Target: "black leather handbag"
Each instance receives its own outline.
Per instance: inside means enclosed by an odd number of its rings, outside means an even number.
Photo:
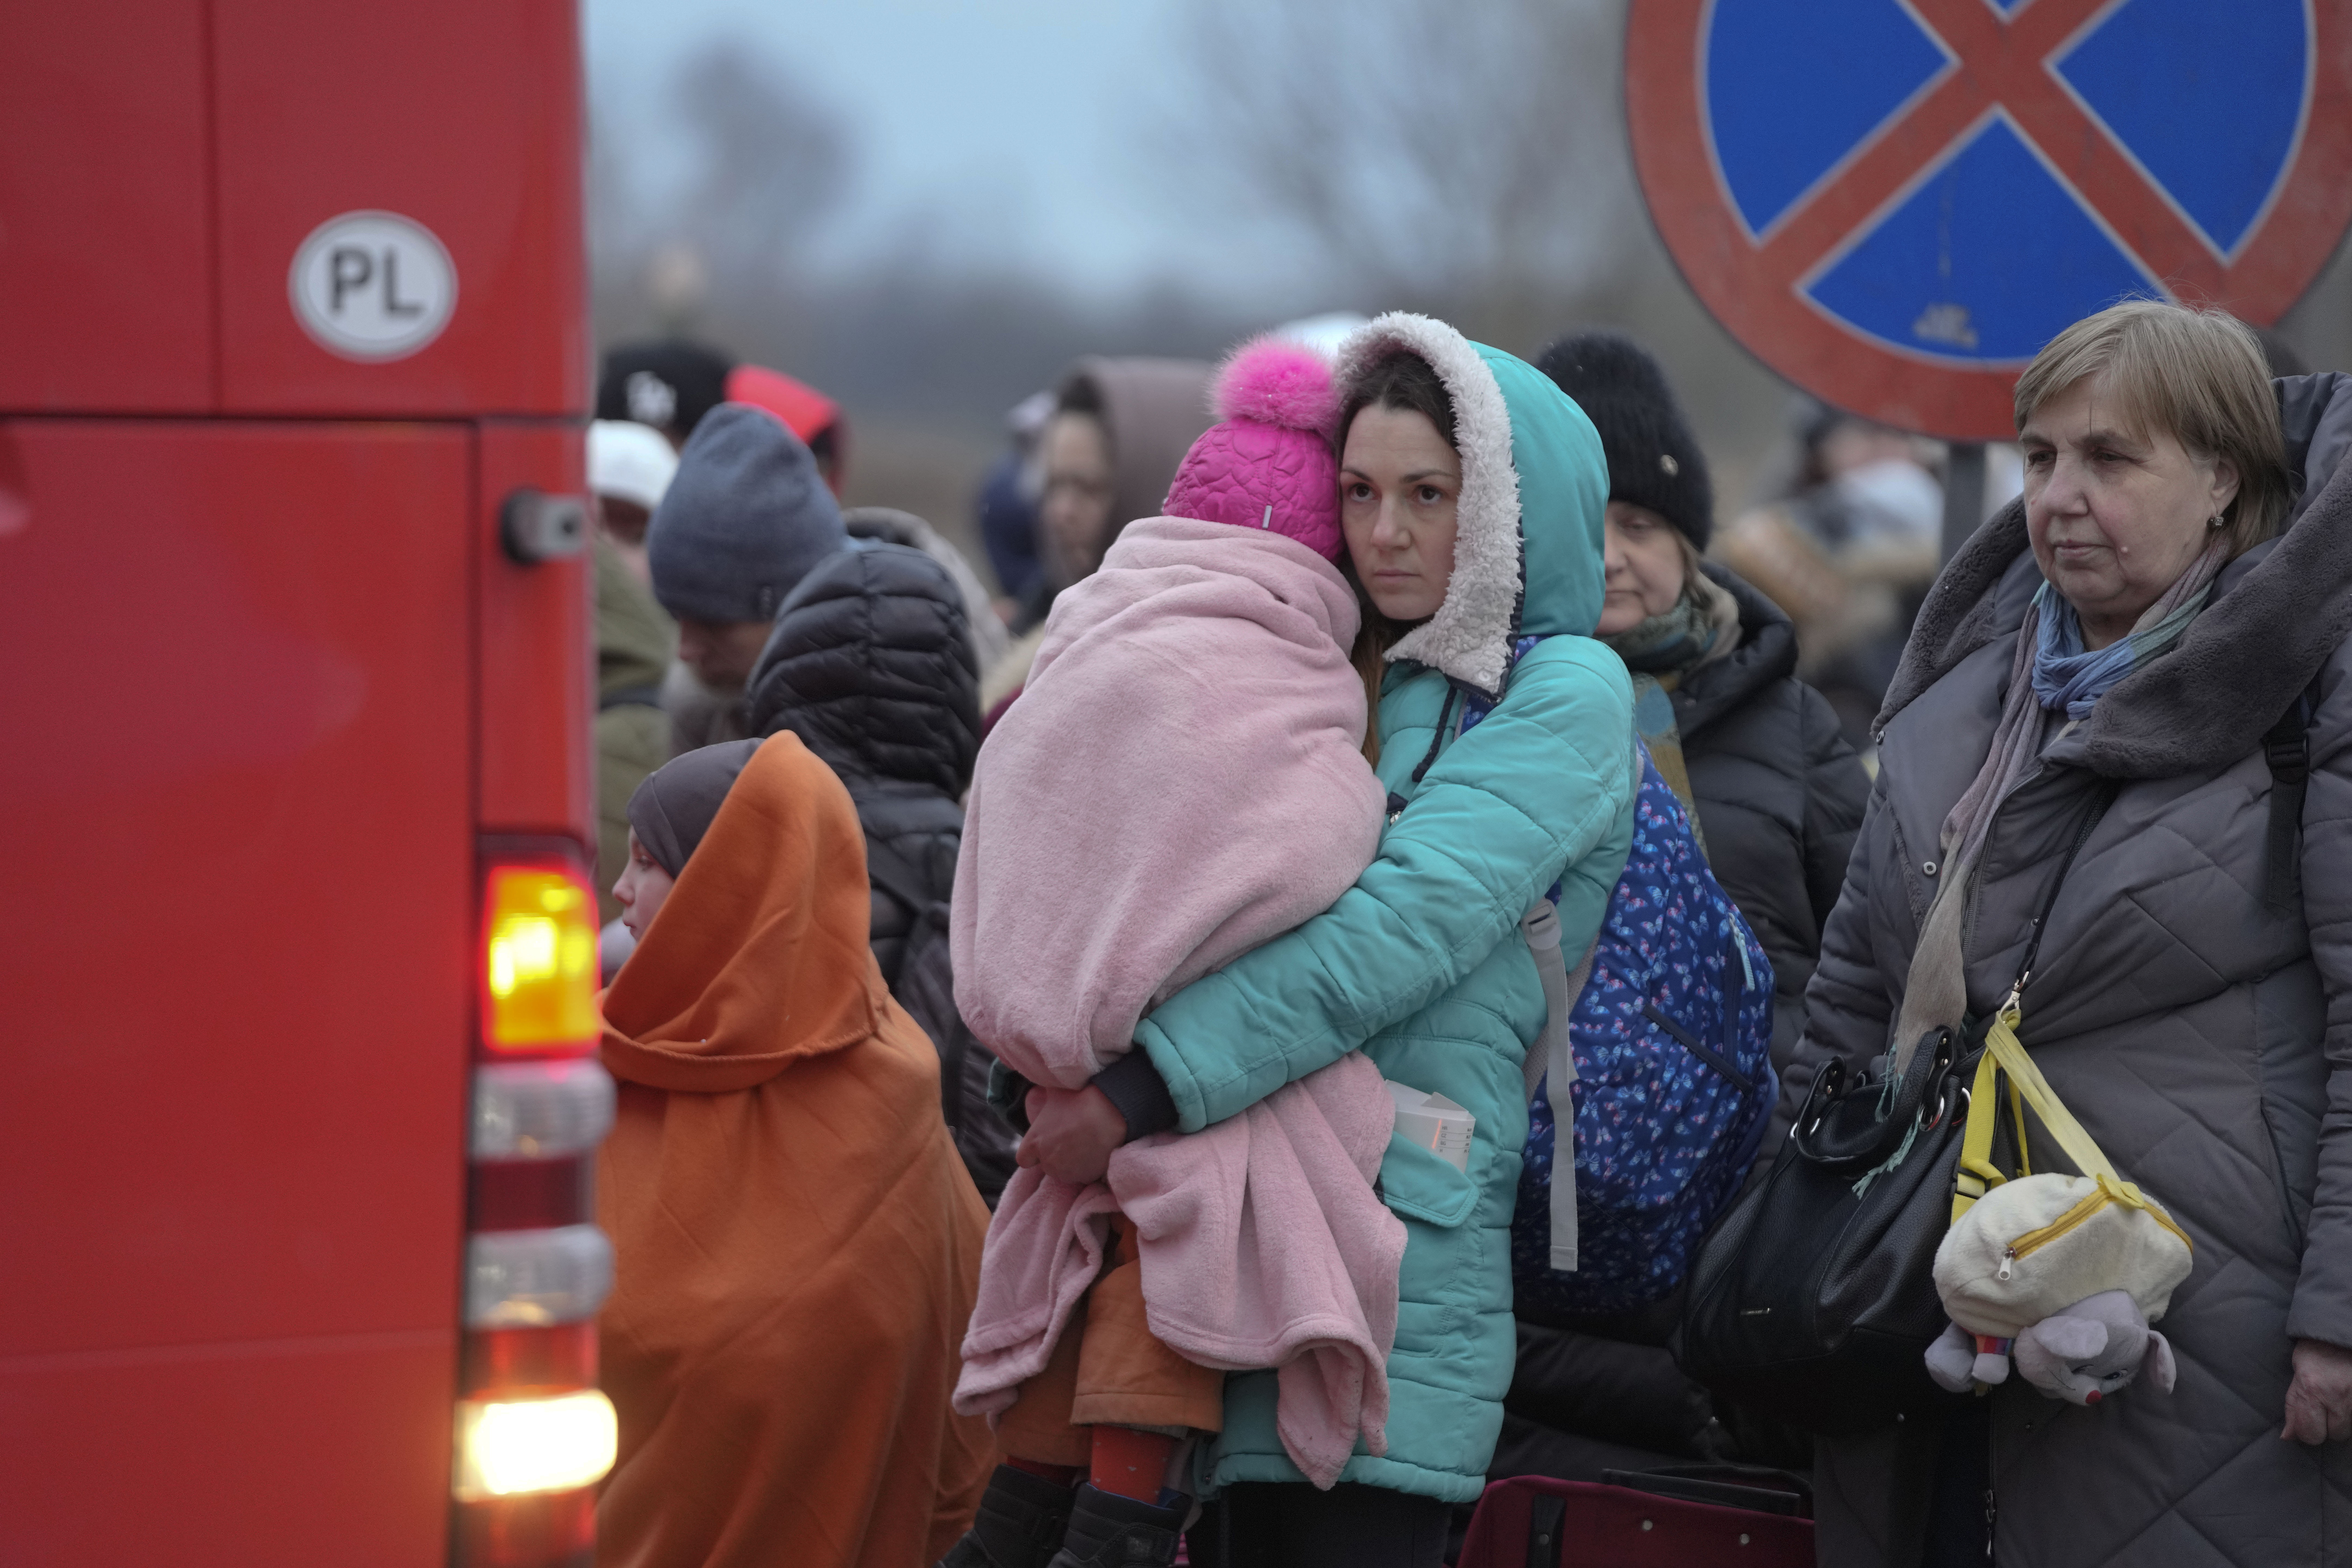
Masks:
[[[1833,1060],[1817,1079],[1765,1182],[1749,1191],[1704,1242],[1687,1280],[1683,1316],[1668,1345],[1685,1375],[1756,1411],[1827,1436],[1862,1433],[1960,1398],[1937,1388],[1927,1373],[1923,1354],[1948,1321],[1931,1277],[1934,1256],[1946,1233],[1980,1045],[1938,1028],[1921,1040],[1912,1060],[1919,1065],[1895,1089]],[[2107,785],[2095,795],[2035,921],[2017,984],[2030,982],[2042,931],[2066,872],[2116,793]]]
[[[1947,1226],[1976,1053],[1960,1058],[1950,1032],[1940,1030],[1919,1051],[1932,1065],[1911,1077],[1890,1106],[1882,1083],[1833,1061],[1824,1068],[1764,1184],[1751,1190],[1704,1244],[1689,1279],[1684,1315],[1669,1345],[1686,1375],[1753,1409],[1824,1436],[1868,1431],[1951,1397],[1930,1381],[1922,1357],[1948,1321],[1930,1271]]]

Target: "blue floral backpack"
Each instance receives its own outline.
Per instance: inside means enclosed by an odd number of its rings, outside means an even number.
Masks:
[[[1530,1122],[1512,1229],[1512,1268],[1520,1302],[1546,1313],[1607,1313],[1665,1297],[1684,1278],[1704,1236],[1734,1198],[1759,1152],[1780,1089],[1770,1057],[1773,974],[1761,945],[1710,871],[1682,803],[1643,748],[1633,843],[1589,960],[1580,989],[1559,954],[1552,894],[1525,922],[1555,1016],[1530,1054]],[[1559,1181],[1556,1075],[1570,1078],[1573,1160]],[[1463,720],[1466,732],[1492,706],[1474,693]],[[1571,994],[1564,1041],[1557,1016]],[[1517,657],[1538,639],[1520,639]],[[1567,1075],[1549,1064],[1570,1061]]]

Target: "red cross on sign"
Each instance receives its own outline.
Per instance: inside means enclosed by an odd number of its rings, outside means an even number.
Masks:
[[[1713,314],[1767,364],[1831,404],[1906,428],[1957,439],[2005,439],[2016,371],[2064,322],[2133,293],[2221,304],[2259,326],[2273,322],[2312,282],[2352,216],[2352,0],[1633,0],[1629,19],[1626,94],[1636,170],[1654,220],[1676,262]]]

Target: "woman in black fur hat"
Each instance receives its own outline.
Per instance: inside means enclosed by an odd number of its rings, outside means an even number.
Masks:
[[[1770,601],[1718,563],[1702,560],[1712,531],[1713,492],[1704,456],[1655,360],[1627,337],[1598,331],[1560,339],[1536,362],[1590,416],[1602,440],[1610,469],[1604,605],[1597,634],[1623,658],[1635,680],[1637,722],[1659,770],[1689,806],[1712,869],[1767,949],[1775,974],[1775,1066],[1786,1068],[1802,1030],[1805,989],[1817,962],[1822,927],[1839,892],[1870,784],[1825,699],[1797,679],[1794,626]],[[1682,1376],[1662,1345],[1675,1302],[1634,1323],[1519,1321],[1519,1355],[1493,1475],[1550,1474],[1597,1482],[1601,1469],[1736,1458],[1805,1466],[1810,1449],[1751,1424]],[[1796,1109],[1786,1093],[1764,1147],[1776,1148]]]

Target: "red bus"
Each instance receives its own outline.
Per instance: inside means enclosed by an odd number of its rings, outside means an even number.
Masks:
[[[611,1276],[590,1185],[613,1091],[594,1060],[590,605],[579,494],[588,378],[577,24],[571,0],[410,0],[386,6],[294,0],[79,0],[0,11],[0,813],[6,822],[0,931],[0,1560],[15,1567],[511,1564],[584,1563],[614,1430],[595,1378],[593,1313]]]

